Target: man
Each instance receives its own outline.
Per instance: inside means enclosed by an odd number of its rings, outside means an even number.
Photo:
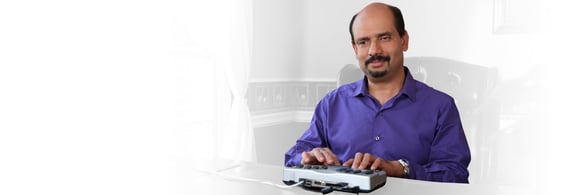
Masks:
[[[422,83],[413,79],[407,67],[403,67],[403,52],[408,50],[409,36],[405,30],[402,14],[398,8],[380,3],[371,3],[352,18],[350,25],[350,32],[355,55],[365,76],[362,80],[342,86],[326,95],[317,106],[310,126],[285,155],[285,165],[310,164],[337,165],[350,166],[355,169],[384,170],[388,176],[434,181],[468,183],[469,174],[467,168],[470,162],[470,152],[453,98]]]

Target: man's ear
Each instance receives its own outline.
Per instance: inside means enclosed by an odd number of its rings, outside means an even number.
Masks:
[[[404,35],[401,37],[402,43],[402,48],[404,52],[408,50],[409,44],[409,36],[407,30]]]
[[[358,52],[357,51],[357,47],[355,43],[353,42],[351,42],[352,46],[354,50],[355,55],[357,56]]]

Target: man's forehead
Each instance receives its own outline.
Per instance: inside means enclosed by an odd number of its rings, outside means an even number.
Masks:
[[[393,18],[377,17],[369,17],[365,18],[357,18],[354,23],[353,30],[354,35],[356,38],[365,37],[377,36],[383,34],[390,34],[397,31],[395,28]]]

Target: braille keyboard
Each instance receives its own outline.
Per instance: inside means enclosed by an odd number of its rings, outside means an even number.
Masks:
[[[303,187],[326,189],[349,192],[370,192],[384,185],[386,181],[387,177],[386,173],[384,171],[376,170],[358,170],[343,166],[308,165],[297,165],[299,166],[288,167],[284,167],[283,176],[283,182],[289,185],[303,181]]]

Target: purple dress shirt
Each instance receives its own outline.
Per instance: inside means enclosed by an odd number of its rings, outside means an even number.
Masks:
[[[405,67],[406,76],[402,90],[394,97],[382,105],[372,96],[368,92],[365,78],[359,81],[342,86],[328,93],[317,105],[310,126],[297,141],[295,145],[285,153],[285,166],[300,165],[302,152],[311,150],[316,147],[329,147],[342,163],[354,157],[356,152],[370,153],[386,160],[396,160],[403,159],[409,162],[410,170],[409,178],[421,180],[449,182],[468,183],[469,174],[467,168],[470,162],[470,150],[463,130],[458,111],[452,97],[413,79],[407,67]]]

